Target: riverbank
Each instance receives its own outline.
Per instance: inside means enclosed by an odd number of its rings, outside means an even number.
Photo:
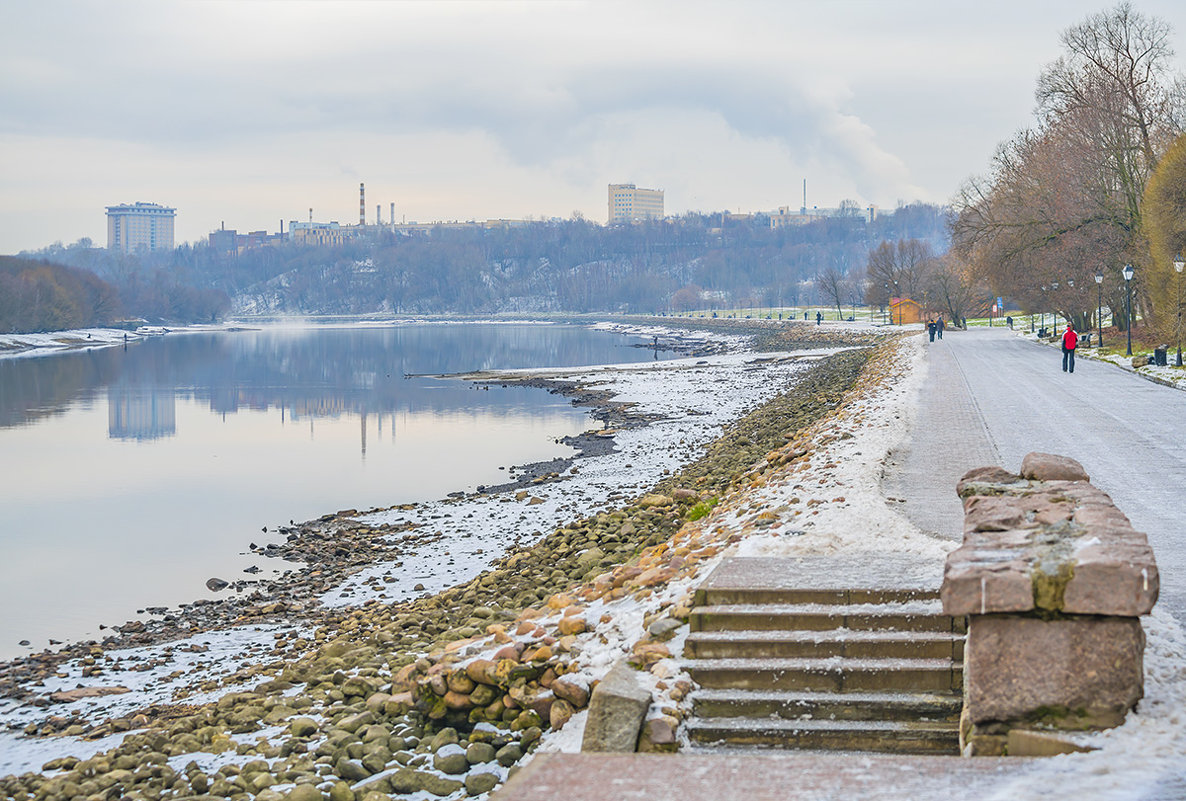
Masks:
[[[685,714],[689,683],[678,664],[692,589],[724,555],[836,554],[856,562],[894,551],[933,576],[953,542],[940,542],[910,524],[880,488],[888,457],[909,433],[928,367],[921,338],[915,337],[833,356],[805,351],[788,390],[740,414],[722,437],[683,444],[705,455],[673,470],[649,452],[642,428],[616,434],[627,461],[614,467],[628,489],[585,516],[567,515],[563,503],[539,540],[526,538],[518,550],[451,588],[398,601],[381,574],[357,582],[348,603],[307,624],[284,619],[207,633],[155,649],[95,654],[91,663],[63,664],[58,689],[83,684],[92,691],[124,680],[132,692],[32,708],[42,716],[77,714],[80,728],[67,737],[3,739],[0,753],[43,772],[0,780],[0,790],[15,797],[214,795],[274,801],[285,798],[372,801],[390,794],[410,799],[482,797],[528,754],[579,749],[588,692],[613,662],[630,660],[654,695],[649,732],[668,734]],[[1182,733],[1181,629],[1157,609],[1147,622],[1146,697],[1119,729],[1083,736],[1094,752],[1055,757],[1001,778],[999,798],[1073,791],[1082,798],[1132,798],[1139,774],[1156,777],[1177,759]],[[728,402],[746,376],[762,379],[795,362],[752,355],[715,367],[693,361],[681,370],[653,374],[654,383],[620,384],[616,400],[643,407],[647,386],[667,385],[668,411],[656,414],[650,430],[678,434],[712,404],[692,400],[688,389],[707,383],[711,403]],[[425,523],[461,544],[491,527],[524,532],[536,519],[519,517],[546,504],[546,489],[494,503],[509,510],[504,518],[485,518],[471,498],[426,508]],[[352,518],[356,525],[394,524],[408,510],[392,509]],[[626,371],[590,371],[584,385],[593,387]]]
[[[22,674],[8,674],[9,686],[18,688],[26,703],[5,709],[6,724],[31,731],[97,738],[91,747],[107,747],[104,737],[158,718],[164,719],[176,714],[176,700],[201,701],[203,692],[217,695],[224,683],[233,686],[246,676],[259,676],[259,660],[265,655],[296,656],[328,637],[349,619],[349,607],[307,617],[303,600],[257,598],[237,609],[236,630],[212,636],[200,619],[186,621],[192,636],[161,645],[121,652],[115,646],[152,637],[151,626],[131,625],[113,642],[91,646],[67,660],[51,660]],[[796,370],[795,361],[820,358],[818,353],[782,360],[729,357],[717,364],[691,363],[667,371],[684,374],[686,384],[664,394],[682,406],[661,411],[652,425],[668,428],[691,451],[706,439],[704,432],[742,410],[727,404],[721,409],[690,409],[696,397],[687,387],[711,382],[706,399],[724,392],[733,397],[743,385],[754,383],[758,369],[765,380]],[[358,552],[365,563],[368,543],[412,549],[434,541],[439,534],[344,514],[317,520],[289,534],[294,542],[319,540],[336,543],[333,551]],[[652,467],[641,463],[665,448],[643,447],[646,437],[627,430],[615,433],[617,438],[637,439],[624,448],[619,463],[599,479],[604,491],[593,502],[612,507],[679,462],[660,459]],[[518,536],[528,541],[574,509],[574,502],[558,503],[548,516],[528,520],[523,513],[546,505],[537,494],[500,504],[517,510],[505,523],[518,529],[539,525]],[[330,603],[368,605],[395,601],[384,590],[409,584],[389,576],[362,576],[352,587],[343,588]],[[639,370],[632,392],[643,392],[646,384],[671,384],[671,375],[655,375],[658,365]],[[332,583],[332,571],[313,566],[307,571],[314,590]],[[60,754],[82,741],[57,738],[47,744]],[[426,520],[443,519],[451,513],[443,506],[427,510]],[[472,539],[473,533],[460,528],[452,533],[455,540]],[[28,747],[30,740],[9,742],[5,751]],[[742,379],[738,385],[727,386],[726,373]],[[348,598],[365,587],[371,598]],[[474,499],[451,499],[443,504],[466,504]],[[194,605],[199,614],[218,604]],[[456,578],[456,573],[440,578],[443,583]],[[354,537],[341,549],[342,537]],[[638,399],[622,401],[637,408]],[[414,639],[436,634],[430,629]],[[67,694],[50,700],[54,692]],[[406,508],[385,513],[407,513]],[[239,674],[228,682],[227,673]]]

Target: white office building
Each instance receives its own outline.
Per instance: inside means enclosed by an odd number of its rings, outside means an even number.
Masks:
[[[108,235],[108,249],[129,253],[144,249],[149,251],[172,250],[174,246],[174,227],[175,209],[151,203],[135,202],[137,203],[106,207]]]
[[[664,215],[664,190],[644,189],[639,188],[634,184],[610,184],[608,188],[608,224],[631,223],[652,218],[662,219]]]

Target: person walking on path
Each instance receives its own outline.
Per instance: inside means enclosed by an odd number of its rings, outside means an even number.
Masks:
[[[1075,357],[1075,350],[1077,345],[1078,337],[1072,326],[1069,322],[1062,338],[1063,361],[1062,368],[1064,372],[1074,373]]]
[[[937,334],[939,339],[942,339],[945,326],[944,320],[941,316],[936,319],[936,328]]]
[[[932,320],[927,322],[927,328],[929,336],[929,341],[933,342],[935,340],[936,330],[936,324],[934,320]]]

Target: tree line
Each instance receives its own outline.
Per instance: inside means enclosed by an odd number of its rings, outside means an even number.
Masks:
[[[118,319],[122,308],[115,288],[88,270],[50,263],[3,256],[0,260],[0,331],[7,333],[25,333],[58,330],[106,324]]]
[[[440,227],[413,233],[377,229],[333,247],[284,244],[227,254],[203,244],[184,245],[171,252],[133,255],[112,253],[84,241],[68,246],[57,245],[30,255],[89,269],[116,287],[129,314],[165,319],[201,319],[230,308],[240,313],[294,313],[305,314],[668,311],[706,307],[791,305],[823,301],[822,275],[836,269],[847,280],[860,280],[870,250],[884,240],[913,239],[939,250],[946,249],[948,214],[941,206],[917,203],[901,206],[870,221],[859,214],[814,218],[793,226],[773,227],[766,215],[691,214],[632,225],[603,226],[578,218],[492,227]]]
[[[1186,115],[1186,81],[1172,70],[1171,29],[1165,21],[1139,13],[1126,1],[1107,11],[1091,15],[1061,34],[1062,54],[1037,76],[1035,123],[998,147],[987,174],[965,182],[953,203],[952,254],[996,294],[1012,297],[1026,310],[1054,312],[1089,330],[1100,300],[1113,310],[1115,324],[1126,327],[1125,296],[1134,289],[1134,308],[1164,332],[1173,329],[1181,304],[1172,258],[1186,249],[1186,144],[1182,140]],[[1136,269],[1135,287],[1126,286],[1121,270],[1128,263]]]

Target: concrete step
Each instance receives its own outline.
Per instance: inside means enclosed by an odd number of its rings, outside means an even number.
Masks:
[[[962,689],[962,665],[949,659],[852,659],[836,657],[827,659],[686,659],[681,663],[700,687],[713,689],[798,690],[821,692],[885,691],[944,692]]]
[[[950,722],[934,723],[914,723],[899,721],[813,721],[766,719],[733,718],[708,720],[694,719],[685,724],[685,733],[695,743],[743,744],[775,746],[783,748],[843,750],[911,754],[958,754],[958,724]]]
[[[815,631],[841,628],[855,630],[892,629],[904,631],[954,632],[963,634],[964,622],[942,614],[939,600],[927,600],[879,604],[736,604],[695,607],[690,618],[691,631]]]
[[[939,599],[938,589],[909,588],[905,589],[891,588],[847,589],[771,587],[737,585],[733,586],[703,586],[696,590],[695,603],[701,606],[739,604],[827,604],[840,605],[874,603],[892,603]]]
[[[958,693],[870,692],[830,693],[797,691],[715,689],[699,689],[690,696],[694,715],[699,718],[776,718],[792,720],[812,719],[821,720],[868,720],[958,721],[962,706],[962,698]]]
[[[929,632],[910,632],[894,630],[852,630],[842,629],[802,631],[694,631],[686,638],[684,649],[685,656],[700,659],[723,658],[797,658],[801,657],[896,658],[944,658],[962,661],[964,636],[949,631]]]

